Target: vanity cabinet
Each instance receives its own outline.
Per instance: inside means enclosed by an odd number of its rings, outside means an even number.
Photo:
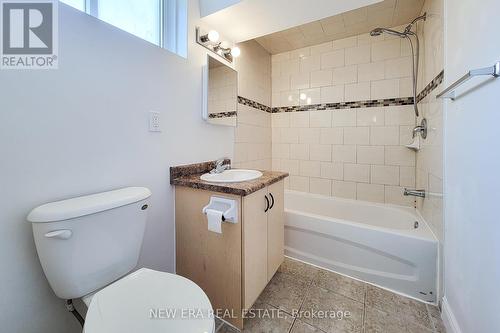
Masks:
[[[284,259],[284,181],[280,180],[250,194],[242,196],[180,186],[176,186],[175,201],[176,231],[176,273],[188,278],[198,284],[208,296],[215,311],[224,311],[218,315],[232,313],[231,317],[222,318],[239,328],[243,328],[242,310],[250,308],[273,276]],[[207,205],[212,196],[234,199],[238,205],[238,223],[222,223],[222,234],[209,231],[207,225],[207,218],[202,212],[202,208]]]
[[[243,272],[244,309],[249,309],[253,304],[281,264],[284,258],[284,187],[283,180],[251,194],[248,196],[243,197],[243,257],[244,261]]]

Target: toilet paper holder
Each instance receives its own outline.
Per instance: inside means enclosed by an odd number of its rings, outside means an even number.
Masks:
[[[201,213],[206,214],[207,209],[210,209],[222,212],[222,222],[237,223],[237,219],[238,215],[237,210],[237,204],[236,200],[214,196],[212,196],[209,201],[208,205],[204,206]]]

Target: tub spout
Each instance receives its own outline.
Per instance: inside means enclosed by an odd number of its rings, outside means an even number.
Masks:
[[[406,187],[404,190],[404,196],[413,196],[418,197],[425,198],[426,195],[425,190],[407,189]]]

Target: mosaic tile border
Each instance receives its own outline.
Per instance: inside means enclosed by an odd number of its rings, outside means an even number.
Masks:
[[[444,70],[442,70],[417,96],[417,103],[421,101],[434,90],[443,82],[444,78]]]
[[[408,97],[404,98],[397,98],[374,100],[356,101],[350,102],[328,103],[306,105],[296,106],[278,107],[272,108],[272,113],[289,112],[307,111],[326,110],[367,108],[374,107],[392,106],[409,105],[413,105],[413,97]]]
[[[237,101],[238,99],[238,103],[244,105],[270,113],[272,113],[272,109],[274,109],[270,107],[260,103],[241,96],[238,96]]]
[[[218,118],[223,118],[237,116],[237,111],[229,111],[231,112],[227,112],[213,113],[209,114],[209,118],[211,119]]]
[[[347,102],[331,103],[326,103],[307,105],[299,105],[279,107],[270,107],[244,97],[238,95],[238,103],[244,105],[266,112],[271,113],[289,112],[312,111],[326,110],[349,109],[392,106],[412,105],[414,101],[413,97],[396,98]],[[417,95],[417,103],[421,101],[441,84],[444,79],[444,69]]]

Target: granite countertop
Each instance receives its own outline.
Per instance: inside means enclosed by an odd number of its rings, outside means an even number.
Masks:
[[[260,177],[250,181],[231,183],[217,183],[204,181],[200,179],[200,176],[213,168],[214,161],[175,167],[170,167],[170,174],[171,176],[170,181],[171,185],[188,187],[205,190],[242,196],[245,196],[257,191],[267,186],[277,182],[287,177],[288,173],[284,172],[258,170],[264,174]]]

